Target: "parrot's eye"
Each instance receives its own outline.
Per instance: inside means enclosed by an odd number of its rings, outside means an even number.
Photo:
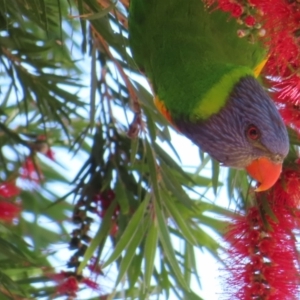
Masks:
[[[253,125],[250,125],[247,130],[247,137],[252,140],[256,140],[260,137],[260,133],[257,127]]]

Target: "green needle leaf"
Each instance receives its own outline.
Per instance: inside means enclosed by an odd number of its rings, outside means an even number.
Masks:
[[[151,280],[153,274],[154,264],[155,255],[157,250],[158,236],[158,229],[157,220],[155,219],[151,221],[151,225],[146,238],[144,252],[145,262],[144,285],[144,289],[148,290],[150,286]]]
[[[135,235],[139,227],[140,226],[144,226],[144,221],[145,221],[144,217],[145,211],[148,205],[150,198],[148,195],[143,202],[140,205],[132,217],[127,226],[119,241],[115,247],[114,250],[108,259],[104,262],[103,267],[104,268],[116,260],[121,254],[128,246]]]
[[[159,241],[161,242],[164,252],[173,271],[175,275],[175,277],[178,282],[185,290],[190,291],[190,289],[186,282],[180,269],[176,258],[173,246],[171,242],[170,235],[170,233],[167,226],[167,220],[163,214],[161,209],[158,204],[156,200],[155,203],[155,211],[157,218],[159,230]]]

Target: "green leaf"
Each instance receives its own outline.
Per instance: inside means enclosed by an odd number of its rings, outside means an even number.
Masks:
[[[155,204],[155,212],[157,217],[159,232],[159,241],[161,242],[164,252],[165,255],[174,273],[175,277],[178,282],[185,290],[189,291],[190,289],[186,282],[180,269],[177,261],[170,237],[170,233],[167,226],[167,221],[164,216],[161,208],[156,201]]]
[[[97,248],[107,236],[111,228],[111,219],[116,206],[116,200],[114,200],[106,212],[100,227],[99,228],[94,238],[93,238],[91,243],[87,249],[84,255],[83,259],[78,267],[77,272],[80,274],[82,271],[94,254]]]
[[[148,232],[146,238],[144,250],[145,265],[144,280],[144,290],[148,290],[150,286],[152,275],[153,274],[155,255],[157,250],[158,238],[158,228],[157,221],[158,220],[154,219],[152,221]]]
[[[129,222],[124,232],[120,238],[113,251],[109,258],[103,263],[103,268],[104,268],[116,260],[121,254],[124,249],[126,249],[131,242],[139,227],[140,226],[144,226],[144,215],[150,199],[148,195],[144,200],[139,206]]]
[[[212,178],[213,190],[215,195],[217,194],[217,190],[219,181],[218,178],[219,180],[219,173],[220,169],[219,162],[215,161],[217,160],[212,159]]]
[[[156,199],[160,199],[159,189],[158,185],[157,168],[157,164],[155,160],[154,154],[149,143],[147,139],[145,140],[146,148],[146,156],[148,163],[150,174],[152,186]]]
[[[139,253],[134,256],[132,261],[129,267],[127,272],[127,276],[131,289],[134,289],[137,284],[141,285],[140,284],[138,281],[142,275],[143,269],[143,264],[142,266],[143,258],[143,254],[142,252],[138,250],[141,253]],[[142,244],[140,248],[144,247],[143,246]]]
[[[143,239],[147,230],[148,230],[150,218],[149,217],[145,218],[143,224],[138,226],[138,228],[130,242],[127,246],[125,252],[125,254],[121,261],[121,263],[118,269],[118,276],[115,285],[116,286],[118,285],[127,271],[133,259],[136,254],[136,251],[138,247]],[[134,282],[131,284],[133,285],[136,283]]]
[[[214,257],[218,259],[218,255],[217,251],[220,247],[220,246],[216,240],[215,240],[207,233],[202,229],[200,227],[196,229],[190,229],[193,231],[193,235],[196,237],[198,241],[201,241],[201,245],[209,250]]]
[[[174,201],[174,199],[171,199],[168,194],[164,193],[163,195],[164,203],[171,216],[176,223],[179,229],[182,233],[186,240],[193,245],[198,245],[198,243],[196,239],[193,235],[188,225],[187,220],[183,219],[181,212],[178,209],[178,207]]]
[[[130,159],[131,165],[135,163],[136,157],[138,151],[139,145],[139,141],[136,137],[135,139],[131,139],[131,146]]]
[[[126,185],[123,183],[121,178],[119,176],[117,181],[115,189],[116,195],[117,200],[121,210],[122,214],[128,214],[130,210],[130,208],[129,201],[127,196]]]
[[[102,18],[108,14],[115,6],[117,2],[118,1],[113,1],[115,2],[111,2],[111,3],[107,8],[103,9],[99,12],[98,13],[94,13],[86,15],[79,16],[83,19],[89,20],[93,20]]]
[[[184,299],[193,300],[205,300],[193,292],[185,292],[184,295]]]
[[[147,116],[147,125],[148,125],[147,127],[149,131],[149,135],[151,139],[151,141],[154,145],[155,142],[156,136],[156,126],[154,122],[152,116],[151,118],[150,113],[148,109],[146,108],[144,108],[144,111]]]

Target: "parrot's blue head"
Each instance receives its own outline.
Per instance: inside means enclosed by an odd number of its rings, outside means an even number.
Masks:
[[[207,152],[215,159],[226,166],[240,169],[245,168],[251,176],[258,180],[261,184],[259,190],[264,190],[269,188],[278,178],[281,171],[282,162],[288,153],[289,149],[289,142],[286,128],[278,112],[274,103],[264,89],[254,77],[246,76],[241,79],[235,86],[226,104],[219,113],[213,115],[207,120],[194,123],[178,119],[175,123],[180,131],[187,136],[195,143],[200,146],[203,151]]]

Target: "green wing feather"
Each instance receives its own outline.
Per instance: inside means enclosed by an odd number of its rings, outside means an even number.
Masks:
[[[129,24],[131,48],[135,59],[140,68],[146,73],[150,80],[157,98],[162,102],[173,118],[187,118],[191,120],[205,119],[218,112],[226,103],[229,93],[240,78],[246,75],[254,75],[254,69],[266,58],[266,53],[259,42],[252,44],[248,42],[246,38],[239,38],[237,34],[239,26],[228,14],[220,11],[208,11],[201,0],[131,0]]]

